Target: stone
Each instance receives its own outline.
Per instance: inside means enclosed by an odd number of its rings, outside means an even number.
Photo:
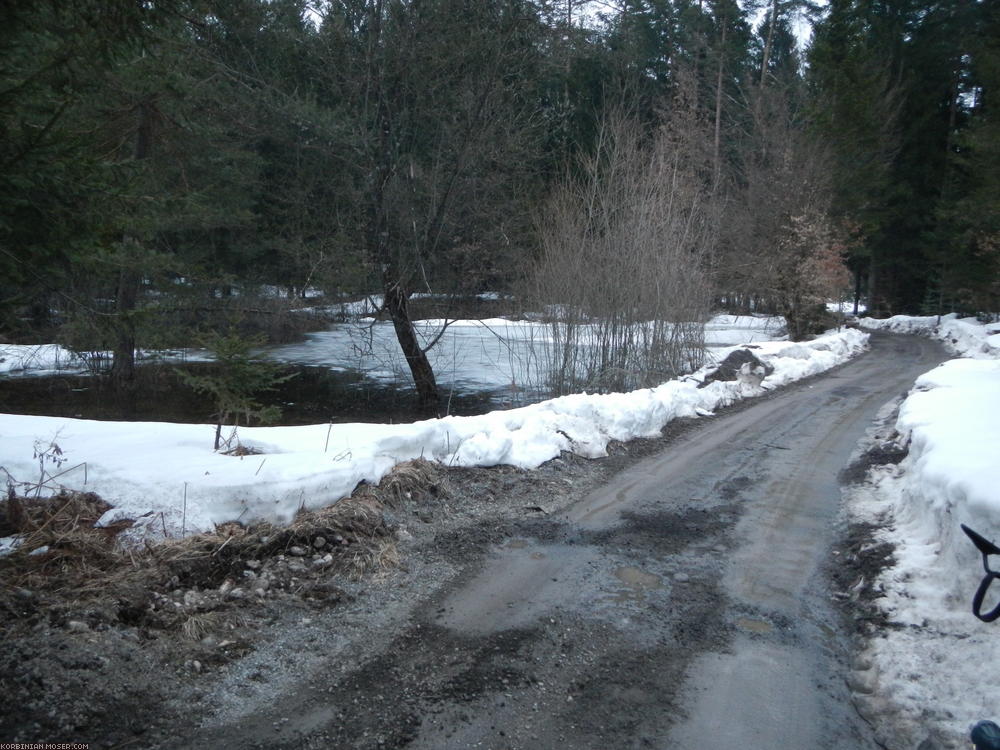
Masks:
[[[705,378],[697,387],[702,388],[715,381],[732,381],[739,380],[759,385],[763,378],[773,373],[773,367],[764,363],[747,349],[736,349],[720,362],[716,370],[705,377]]]

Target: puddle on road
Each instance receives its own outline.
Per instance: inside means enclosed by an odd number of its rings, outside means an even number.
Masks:
[[[640,589],[648,589],[661,588],[662,584],[660,576],[648,573],[638,568],[629,566],[618,568],[614,571],[614,575],[624,583],[633,588]]]
[[[650,590],[663,588],[661,577],[631,566],[618,567],[613,572],[615,577],[629,588],[619,590],[609,597],[609,601],[620,604],[644,600],[645,592]]]
[[[752,633],[764,635],[773,632],[774,626],[770,623],[765,621],[744,617],[736,619],[736,624],[739,628]]]

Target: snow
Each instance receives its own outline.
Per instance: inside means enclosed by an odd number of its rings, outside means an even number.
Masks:
[[[943,342],[950,351],[962,357],[985,358],[1000,358],[1000,323],[985,325],[975,318],[968,317],[964,318],[955,313],[941,316],[910,316],[900,315],[885,319],[865,318],[859,319],[859,325],[867,329],[888,331],[896,333],[925,335]]]
[[[19,345],[13,344],[0,344],[0,376],[42,376],[58,374],[88,374],[105,369],[114,357],[111,351],[78,353],[56,344]],[[208,361],[212,356],[204,350],[192,349],[140,351],[136,353],[138,361],[179,362]]]
[[[428,353],[439,386],[447,390],[500,392],[516,402],[522,392],[539,390],[544,379],[539,371],[539,364],[546,356],[545,348],[553,341],[551,324],[536,320],[489,319],[448,321],[433,319],[414,321],[417,334],[424,345],[440,335],[440,339]],[[409,382],[409,372],[390,322],[363,319],[356,322],[334,324],[327,330],[307,334],[303,342],[267,348],[264,352],[267,357],[280,361],[327,367],[336,370],[358,370],[371,379],[386,383]],[[731,347],[735,345],[786,339],[784,321],[781,317],[719,315],[709,320],[705,329],[706,343],[712,347]],[[730,350],[713,351],[717,360],[723,358]],[[362,310],[361,303],[348,303]]]
[[[908,454],[897,467],[881,467],[872,473],[873,488],[849,494],[849,511],[854,518],[883,525],[880,537],[896,546],[895,561],[877,583],[886,596],[878,602],[895,627],[883,629],[867,648],[877,679],[876,697],[866,699],[893,714],[902,734],[915,746],[932,732],[940,732],[942,747],[963,747],[972,722],[985,718],[997,719],[1000,708],[1000,673],[991,667],[1000,661],[1000,629],[972,617],[971,600],[983,574],[980,554],[959,527],[962,522],[992,541],[1000,539],[1000,367],[995,327],[950,314],[940,319],[897,316],[886,321],[862,320],[865,327],[928,335],[942,340],[965,357],[948,361],[919,377],[901,406],[894,424],[897,443],[908,446]],[[1000,567],[1000,559],[990,559],[993,566]]]
[[[349,495],[360,481],[378,482],[395,464],[420,457],[454,466],[512,465],[531,469],[567,450],[591,458],[605,455],[609,441],[656,435],[669,420],[709,414],[717,408],[833,367],[867,348],[867,334],[847,329],[800,345],[771,340],[755,344],[754,353],[775,369],[760,385],[748,379],[697,386],[712,368],[706,367],[690,376],[629,393],[571,395],[515,409],[470,417],[448,417],[407,424],[356,424],[239,428],[238,439],[243,446],[261,451],[259,455],[230,456],[213,451],[212,425],[153,423],[122,423],[17,415],[0,415],[0,461],[9,478],[18,483],[40,482],[36,446],[59,445],[63,467],[47,466],[49,474],[73,469],[49,484],[96,492],[114,506],[102,523],[123,517],[133,518],[152,535],[165,530],[169,536],[208,529],[222,522],[268,520],[286,524],[299,509],[325,506]]]
[[[0,374],[7,375],[24,373],[28,371],[38,374],[49,374],[59,371],[74,371],[87,369],[86,361],[71,351],[56,344],[24,345],[0,344]]]

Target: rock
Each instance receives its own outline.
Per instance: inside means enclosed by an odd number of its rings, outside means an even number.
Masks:
[[[248,560],[244,563],[246,567],[252,570],[258,570],[261,566],[261,562],[258,560]]]
[[[231,590],[228,594],[228,598],[232,599],[237,600],[245,598],[245,592],[242,588],[236,587]]]
[[[67,621],[66,627],[69,631],[74,632],[86,632],[90,631],[90,626],[86,622],[74,620]]]
[[[741,348],[730,353],[719,365],[716,370],[708,375],[698,387],[702,388],[715,381],[729,381],[740,380],[746,382],[752,382],[758,385],[763,378],[773,373],[774,369],[760,360],[749,350]]]
[[[219,587],[218,592],[224,597],[234,588],[235,584],[231,579],[226,579]]]
[[[675,581],[680,582],[686,582],[690,580],[690,578],[687,574],[682,572],[677,572],[673,577]]]
[[[35,593],[27,589],[19,587],[15,587],[14,592],[17,598],[23,601],[32,601],[35,597]]]
[[[193,660],[191,663],[191,667],[196,673],[200,673],[202,670],[202,663],[198,660]]]
[[[306,555],[307,553],[306,549],[300,546],[296,545],[288,549],[289,554],[297,557],[301,557]]]
[[[326,544],[326,539],[322,536],[317,536],[313,541],[313,547],[317,549],[322,549]]]

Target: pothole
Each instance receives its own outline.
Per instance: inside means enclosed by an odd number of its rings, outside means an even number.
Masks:
[[[736,625],[740,628],[746,631],[757,634],[768,634],[774,631],[774,626],[770,622],[744,617],[736,619]]]
[[[627,585],[635,589],[652,589],[661,588],[662,584],[660,576],[652,574],[635,567],[627,566],[618,568],[614,572],[615,577]]]

